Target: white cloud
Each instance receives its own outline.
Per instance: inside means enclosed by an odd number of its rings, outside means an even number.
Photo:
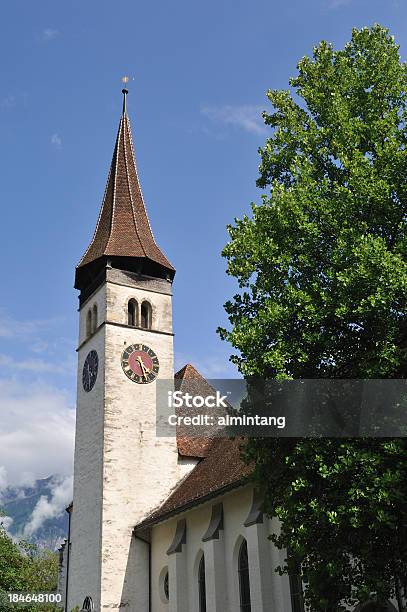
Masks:
[[[37,478],[35,474],[33,472],[29,471],[23,471],[19,476],[18,481],[17,481],[19,486],[26,487],[33,487],[35,483]]]
[[[7,471],[5,467],[0,465],[0,503],[1,505],[2,495],[3,491],[8,487],[8,482]],[[4,528],[7,533],[13,521],[12,517],[6,516],[2,516],[0,511],[0,525]]]
[[[0,340],[8,341],[15,340],[24,342],[23,352],[21,352],[17,342],[10,345],[10,351],[17,355],[21,354],[25,357],[17,359],[12,357],[4,352],[0,353],[0,365],[2,369],[30,371],[34,373],[73,373],[75,369],[74,364],[74,343],[72,339],[62,336],[60,331],[65,330],[65,319],[61,317],[54,317],[47,320],[18,320],[10,317],[0,310]],[[65,362],[61,363],[60,357],[62,344],[64,348]],[[27,354],[27,349],[35,354],[35,358],[30,358]],[[52,357],[58,352],[58,360]]]
[[[60,34],[59,30],[52,28],[45,28],[42,33],[42,39],[47,42],[56,39]]]
[[[262,108],[258,106],[250,105],[234,106],[230,105],[218,106],[205,106],[201,108],[201,113],[212,121],[226,125],[233,126],[244,130],[252,134],[263,135],[267,133],[267,129],[263,122],[261,115]]]
[[[0,465],[0,497],[1,499],[1,494],[3,490],[7,488],[8,484],[7,473],[5,466]]]
[[[9,529],[13,522],[13,518],[8,516],[0,516],[0,523],[3,527],[8,535],[10,535],[9,533]]]
[[[61,324],[61,318],[57,318],[46,320],[18,320],[11,317],[0,311],[0,337],[9,338],[24,337],[28,335],[38,334],[48,328],[52,327],[57,323]]]
[[[14,371],[16,370],[29,371],[37,373],[45,373],[62,374],[67,372],[70,368],[70,364],[68,365],[64,363],[47,362],[41,359],[26,359],[18,360],[14,359],[10,356],[4,354],[0,354],[0,367],[7,368]]]
[[[62,146],[62,140],[61,136],[57,133],[53,133],[51,137],[51,142],[52,146],[58,149],[60,149]]]
[[[31,383],[21,382],[17,375],[16,380],[0,380],[0,458],[1,474],[6,475],[8,484],[14,486],[26,485],[39,478],[47,477],[51,474],[71,475],[73,470],[73,460],[75,413],[68,394],[44,383]]]
[[[47,352],[50,348],[50,343],[44,340],[40,339],[36,340],[35,341],[35,342],[30,344],[30,350],[35,353],[39,354]]]
[[[24,537],[31,537],[43,524],[46,520],[60,516],[72,499],[73,487],[73,476],[62,478],[57,477],[50,483],[50,489],[51,495],[49,500],[47,496],[41,496],[34,509],[29,520],[24,528]]]

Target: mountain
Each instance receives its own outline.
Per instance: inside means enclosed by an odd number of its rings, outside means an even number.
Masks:
[[[55,550],[66,537],[68,530],[68,515],[65,509],[71,499],[71,484],[73,479],[54,475],[47,478],[38,480],[31,486],[8,487],[2,491],[0,499],[0,508],[7,518],[3,521],[9,534],[18,539],[23,539],[41,546]]]

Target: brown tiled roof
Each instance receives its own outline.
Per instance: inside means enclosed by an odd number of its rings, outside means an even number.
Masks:
[[[157,245],[150,226],[141,190],[137,172],[129,118],[125,108],[120,121],[112,162],[102,205],[93,240],[76,268],[81,268],[103,256],[146,258],[166,268],[170,271],[175,270]]]
[[[206,382],[202,375],[201,375],[195,367],[190,364],[187,364],[177,372],[174,376],[175,379],[183,380],[187,379],[189,380],[194,379],[199,380],[203,380]]]
[[[212,438],[206,437],[199,437],[183,436],[180,428],[177,428],[177,446],[179,454],[185,457],[190,457],[201,458],[205,457],[212,442]],[[183,368],[176,373],[174,377],[176,382],[178,381],[177,389],[184,390],[184,381],[190,389],[191,381],[194,386],[194,393],[203,395],[212,394],[214,390],[200,373],[190,364],[186,364]]]
[[[244,463],[241,458],[241,447],[244,440],[240,438],[231,439],[227,438],[218,438],[213,440],[206,457],[200,461],[192,471],[178,486],[166,501],[135,528],[142,529],[172,516],[189,508],[243,484],[248,476],[252,473],[253,467]]]

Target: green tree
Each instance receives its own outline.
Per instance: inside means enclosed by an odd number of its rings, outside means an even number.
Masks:
[[[24,590],[25,584],[25,580],[26,560],[19,547],[7,534],[3,526],[0,515],[0,591],[17,591]]]
[[[39,604],[30,606],[8,605],[4,594],[8,592],[21,592],[36,593],[55,592],[57,588],[58,570],[58,556],[50,550],[40,549],[35,545],[23,541],[19,543],[14,542],[5,529],[0,517],[0,612],[23,609],[27,612],[53,612],[61,609],[53,605]]]
[[[405,318],[407,287],[406,240],[407,174],[406,130],[407,108],[407,65],[400,60],[398,47],[386,29],[378,25],[353,31],[351,41],[340,51],[324,41],[298,63],[298,75],[290,80],[291,91],[268,91],[273,112],[262,115],[272,132],[261,152],[259,187],[266,190],[260,205],[252,204],[252,213],[228,227],[230,239],[223,252],[228,262],[228,273],[238,280],[240,292],[225,304],[231,326],[218,332],[238,350],[231,358],[243,374],[280,378],[398,378],[406,376],[407,327]],[[401,610],[401,586],[407,583],[406,519],[407,447],[404,439],[389,440],[298,439],[292,440],[255,439],[248,442],[246,458],[255,462],[254,478],[265,494],[265,511],[281,520],[281,534],[273,536],[277,545],[292,552],[283,572],[300,566],[306,589],[306,600],[312,611],[340,610],[342,605],[375,597],[380,601],[397,594]]]
[[[28,557],[25,573],[25,579],[30,588],[34,592],[54,592],[57,590],[58,576],[58,554],[47,549],[40,549],[36,546],[30,553]]]

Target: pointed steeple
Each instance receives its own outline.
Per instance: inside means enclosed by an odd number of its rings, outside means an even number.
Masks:
[[[92,241],[76,268],[75,287],[82,290],[88,285],[93,283],[103,268],[107,265],[130,271],[134,271],[148,275],[172,279],[176,271],[158,246],[155,241],[148,218],[138,177],[129,119],[126,106],[127,89],[123,89],[123,109],[106,188],[98,220]]]

